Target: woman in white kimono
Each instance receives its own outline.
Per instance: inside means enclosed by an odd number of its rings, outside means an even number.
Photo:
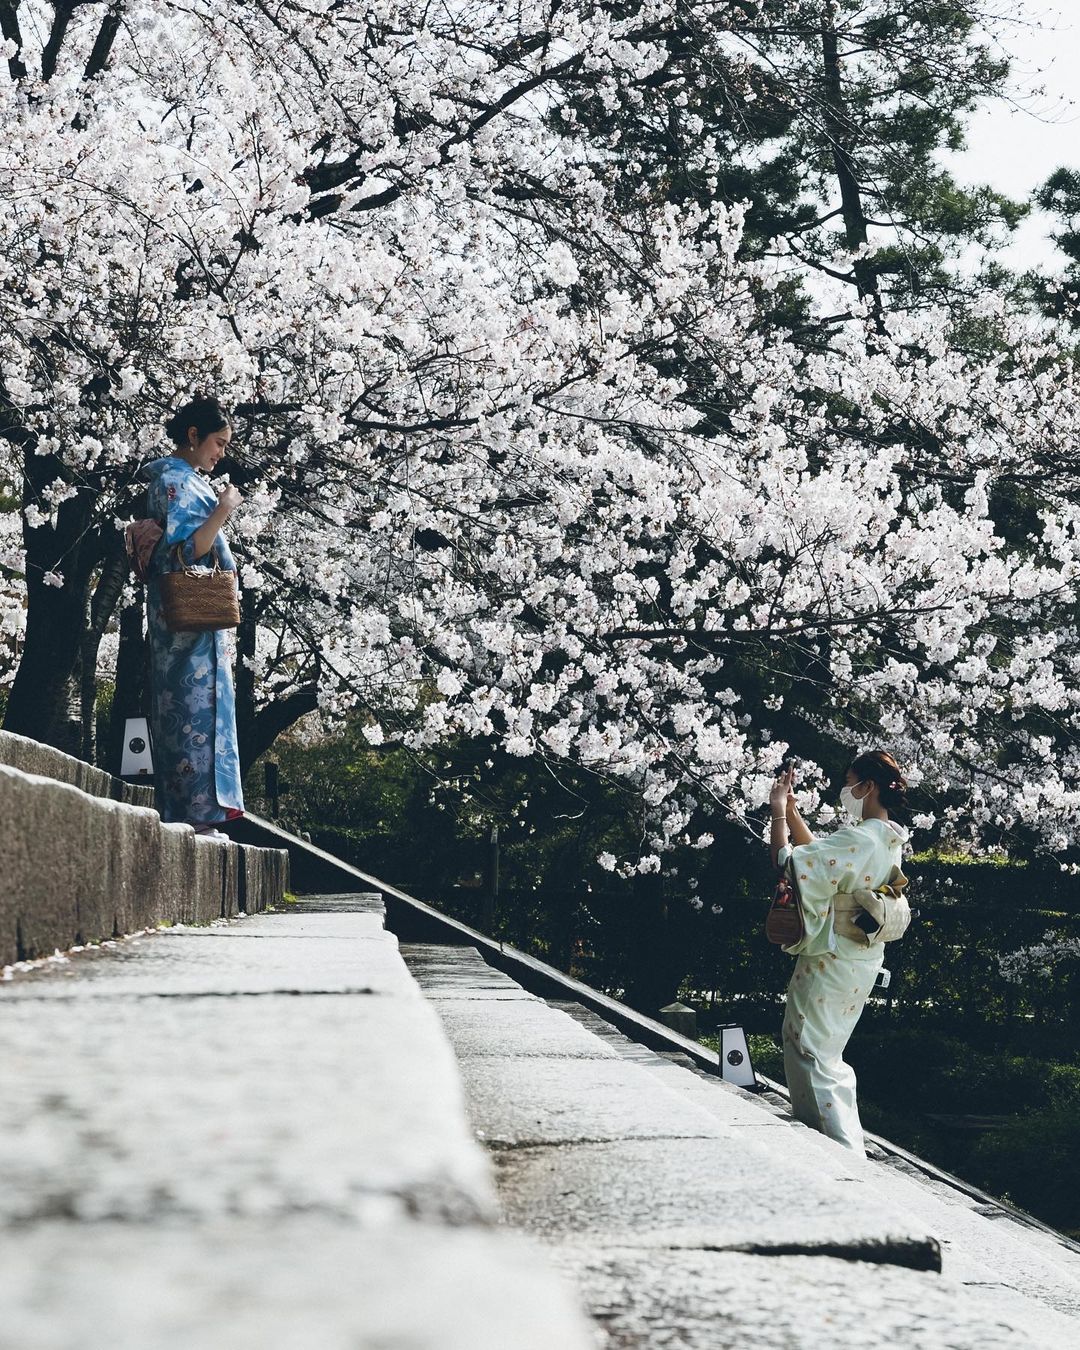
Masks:
[[[803,941],[784,950],[798,959],[788,988],[783,1033],[785,1071],[794,1117],[862,1155],[865,1147],[857,1109],[855,1072],[843,1061],[843,1052],[873,988],[884,959],[884,944],[861,946],[834,930],[834,896],[860,889],[875,889],[886,884],[900,863],[907,832],[888,815],[905,805],[905,782],[893,756],[881,750],[860,754],[848,768],[840,803],[852,819],[823,839],[815,839],[800,815],[794,795],[794,769],[788,769],[775,782],[771,792],[771,852],[778,867],[790,861],[801,895],[806,931]]]

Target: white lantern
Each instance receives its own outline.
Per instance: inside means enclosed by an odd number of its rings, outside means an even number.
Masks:
[[[746,1036],[742,1027],[735,1024],[727,1024],[719,1028],[720,1049],[719,1054],[721,1075],[724,1080],[745,1089],[756,1090],[758,1085]]]
[[[124,740],[121,767],[121,778],[152,779],[154,771],[148,722],[146,718],[128,718],[125,722]]]

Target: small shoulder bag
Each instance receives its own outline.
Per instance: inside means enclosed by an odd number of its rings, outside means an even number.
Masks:
[[[213,549],[214,567],[210,570],[184,566],[181,547],[178,543],[171,552],[174,570],[163,574],[158,578],[165,622],[170,632],[206,632],[239,627],[241,621],[235,571],[222,570],[216,544]]]
[[[783,947],[795,945],[805,938],[806,932],[801,899],[790,861],[780,872],[773,893],[765,925],[765,935],[770,942]]]

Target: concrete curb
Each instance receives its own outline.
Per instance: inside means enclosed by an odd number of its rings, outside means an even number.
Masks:
[[[86,788],[0,764],[0,867],[4,881],[0,896],[0,967],[77,946],[111,939],[165,923],[206,923],[241,912],[255,913],[281,901],[289,881],[287,852],[198,839],[189,825],[163,824],[155,811],[91,791],[116,781],[87,765]],[[68,758],[42,746],[42,768]],[[25,740],[0,734],[0,751],[10,751],[12,742]]]

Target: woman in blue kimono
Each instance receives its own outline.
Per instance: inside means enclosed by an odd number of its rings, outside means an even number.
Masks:
[[[171,633],[166,626],[157,578],[175,567],[174,549],[179,545],[185,564],[211,565],[215,551],[223,569],[237,570],[221,528],[241,502],[239,491],[229,484],[218,495],[207,479],[225,453],[233,433],[227,416],[216,399],[197,396],[168,419],[165,429],[177,447],[174,453],[151,462],[143,472],[148,479],[148,513],[164,530],[150,560],[147,604],[151,659],[151,721],[158,809],[164,821],[191,823],[197,832],[215,838],[227,838],[214,825],[243,814],[232,670],[231,635],[225,631]]]

